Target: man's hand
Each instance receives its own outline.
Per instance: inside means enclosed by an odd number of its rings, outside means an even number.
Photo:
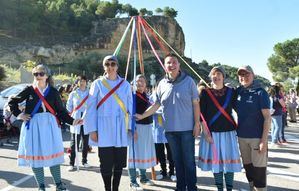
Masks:
[[[265,153],[266,152],[268,147],[267,142],[263,141],[261,141],[259,145],[259,153]]]
[[[138,121],[143,119],[143,118],[142,114],[137,114],[137,113],[133,116],[135,116],[137,122]]]
[[[91,140],[95,142],[98,142],[98,136],[96,131],[92,132],[91,131],[90,136]]]
[[[200,125],[198,121],[197,123],[195,123],[193,131],[193,135],[196,139],[199,135],[200,133]]]

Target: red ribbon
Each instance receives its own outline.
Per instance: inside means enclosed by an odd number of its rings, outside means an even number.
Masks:
[[[72,115],[72,113],[80,109],[84,103],[85,103],[88,98],[89,95],[85,96],[85,97],[76,108],[72,110],[69,114]]]
[[[46,100],[44,97],[40,92],[36,86],[34,89],[35,92],[42,101],[47,109],[49,110],[51,114],[55,116],[58,126],[60,126],[60,122],[56,115],[56,112],[54,110]]]
[[[122,80],[112,89],[103,97],[97,105],[97,109],[112,95],[120,86],[124,81],[124,79]]]

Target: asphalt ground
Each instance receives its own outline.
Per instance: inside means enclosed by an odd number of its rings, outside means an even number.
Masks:
[[[299,123],[288,123],[289,126],[285,128],[287,143],[278,148],[269,148],[268,176],[268,190],[273,191],[292,191],[299,190]],[[0,142],[5,143],[0,148],[0,191],[26,191],[37,190],[37,186],[31,169],[17,166],[17,138],[12,138],[8,144],[6,139],[0,140]],[[65,155],[65,161],[61,168],[63,181],[67,184],[69,190],[74,191],[103,191],[104,187],[99,170],[100,172],[96,146],[88,156],[88,160],[91,167],[87,168],[80,167],[80,171],[70,172],[67,170],[69,161],[67,153]],[[197,185],[200,190],[216,190],[212,173],[210,172],[204,172],[197,168]],[[168,179],[160,181],[154,180],[155,186],[143,186],[144,190],[151,191],[160,191],[175,190],[175,183]],[[244,172],[235,173],[234,190],[249,190],[247,181]],[[127,169],[124,169],[120,185],[120,191],[128,191],[130,182],[128,176]],[[45,174],[46,190],[56,190],[48,168],[46,168]],[[63,132],[65,149],[70,145],[70,134],[67,132]],[[158,175],[160,169],[159,166],[155,166],[155,170]],[[198,151],[198,139],[196,142],[196,151]],[[151,177],[150,169],[147,176]],[[81,152],[78,156],[81,157]]]

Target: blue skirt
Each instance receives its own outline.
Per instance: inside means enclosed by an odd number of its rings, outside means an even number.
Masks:
[[[158,115],[156,114],[154,115],[153,116],[153,123],[152,130],[154,141],[154,143],[168,143],[166,138],[165,135],[165,128],[160,125],[158,121]]]
[[[230,172],[240,172],[242,168],[241,163],[238,144],[237,140],[236,131],[230,131],[228,132],[212,132],[212,136],[213,138],[214,144],[211,144],[206,141],[204,135],[202,134],[200,141],[199,153],[198,164],[199,168],[204,171],[211,171],[214,173],[225,172],[223,173]]]
[[[155,147],[153,138],[152,133],[152,124],[145,125],[141,124],[136,124],[136,128],[138,137],[136,141],[133,142],[132,136],[130,136],[130,140],[128,152],[129,152],[128,157],[129,155],[128,162],[128,167],[131,168],[147,169],[156,165],[156,158]]]
[[[41,167],[48,167],[64,163],[64,150],[62,137],[61,130],[58,126],[56,119],[51,113],[46,112],[35,114],[30,121],[29,125],[29,129],[26,128],[25,123],[22,124],[18,152],[18,166],[27,166],[36,168]]]

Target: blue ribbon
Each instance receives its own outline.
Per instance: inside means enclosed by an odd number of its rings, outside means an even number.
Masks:
[[[42,101],[40,98],[37,104],[36,104],[31,114],[30,113],[31,118],[36,114],[42,103]],[[48,86],[44,93],[44,97],[46,97],[48,94],[50,90],[50,86]],[[29,129],[30,121],[31,120],[28,120],[25,125],[27,130]]]
[[[227,88],[228,92],[227,93],[226,99],[224,105],[222,106],[225,110],[226,109],[230,100],[232,92],[231,88]],[[221,113],[219,110],[213,117],[209,123],[209,127],[211,127],[211,126],[218,118],[221,114]]]
[[[136,129],[136,119],[133,117],[132,120],[132,128],[131,126],[132,134],[132,139],[133,155],[133,163],[134,169],[136,169],[135,158],[135,143],[134,136]],[[132,27],[133,30],[133,28],[136,30],[132,31],[134,36],[133,35],[133,40],[134,56],[134,67],[136,67],[136,57],[137,43],[136,28]],[[137,113],[136,112],[136,91],[137,90],[133,91],[133,111],[132,109],[133,116]],[[134,71],[134,79],[132,80],[136,80],[136,75]],[[136,18],[135,16],[133,23],[134,26]]]

